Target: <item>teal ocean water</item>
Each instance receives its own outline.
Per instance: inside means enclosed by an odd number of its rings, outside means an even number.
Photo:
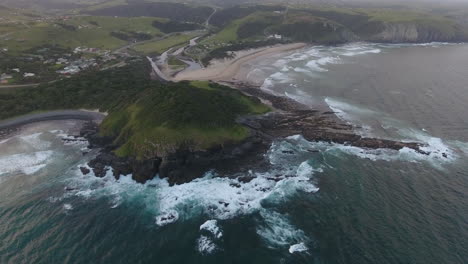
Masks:
[[[21,134],[0,141],[0,263],[314,263],[468,263],[468,125],[468,45],[436,43],[421,45],[385,45],[359,43],[334,47],[313,47],[250,64],[252,81],[266,79],[261,88],[297,100],[305,104],[327,106],[337,112],[340,118],[355,126],[356,131],[364,135],[426,143],[431,155],[422,155],[406,149],[399,151],[382,150],[374,151],[320,142],[308,142],[298,135],[274,143],[265,155],[270,164],[268,171],[248,171],[257,178],[249,183],[242,183],[236,179],[218,178],[215,171],[208,172],[204,178],[183,185],[169,186],[165,180],[156,179],[143,185],[132,182],[128,176],[116,182],[110,174],[102,179],[82,175],[79,169],[94,154],[82,155],[87,143],[64,144],[62,139],[75,131],[78,121],[46,122],[25,127]]]

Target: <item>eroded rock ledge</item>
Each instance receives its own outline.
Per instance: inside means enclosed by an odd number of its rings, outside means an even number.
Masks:
[[[253,164],[257,166],[268,166],[263,155],[273,141],[294,135],[301,135],[309,141],[322,141],[347,145],[370,149],[386,149],[399,150],[406,147],[414,150],[422,154],[430,154],[420,150],[421,144],[414,142],[401,142],[389,140],[362,137],[354,133],[352,127],[338,119],[333,112],[328,112],[313,110],[288,98],[276,96],[265,92],[257,87],[241,83],[223,83],[236,88],[247,94],[258,98],[270,104],[276,110],[266,115],[243,117],[238,119],[239,123],[249,128],[251,132],[249,138],[238,144],[229,144],[202,151],[193,152],[183,147],[176,152],[164,157],[153,157],[145,160],[117,157],[112,151],[117,148],[112,139],[98,136],[98,125],[92,122],[86,123],[81,132],[81,136],[85,137],[90,143],[90,148],[100,148],[99,154],[92,160],[88,164],[97,177],[104,177],[111,167],[114,178],[119,179],[121,175],[132,174],[132,178],[139,183],[144,183],[158,175],[162,178],[167,178],[170,184],[181,184],[203,176],[208,170],[213,169],[223,172],[227,175],[251,168]],[[86,174],[90,172],[83,167],[82,172]]]

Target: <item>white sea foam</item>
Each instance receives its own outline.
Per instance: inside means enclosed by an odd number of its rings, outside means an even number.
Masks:
[[[35,133],[30,135],[20,136],[19,138],[26,143],[36,148],[37,149],[44,149],[50,147],[51,143],[48,141],[41,140],[40,137],[43,133]]]
[[[281,72],[277,72],[269,76],[269,78],[274,80],[276,82],[283,83],[287,83],[289,79],[289,76],[288,78],[287,74]]]
[[[292,244],[298,243],[300,241],[307,241],[309,240],[303,231],[291,224],[287,216],[274,211],[268,210],[263,210],[259,213],[262,217],[262,222],[257,227],[257,234],[261,236],[265,240],[267,244],[270,248],[282,248],[287,247]]]
[[[170,211],[165,212],[160,215],[156,217],[156,224],[160,226],[164,226],[175,222],[179,219],[179,215],[177,211],[173,210],[168,210]]]
[[[35,173],[39,171],[48,165],[46,164],[39,164],[39,165],[27,167],[24,167],[22,170],[22,172],[28,175],[34,174]]]
[[[26,174],[31,174],[36,172],[45,166],[48,159],[53,155],[53,151],[48,150],[44,151],[39,151],[31,153],[25,153],[17,154],[6,156],[0,158],[0,175],[8,173],[13,173],[22,172]]]
[[[197,241],[197,248],[200,253],[204,255],[206,255],[214,253],[217,249],[217,247],[215,243],[209,237],[205,236],[201,236]]]
[[[330,97],[326,97],[324,101],[326,102],[329,107],[340,119],[349,123],[356,121],[352,116],[350,113],[353,113],[359,115],[367,114],[371,113],[366,109],[357,107],[352,105]]]
[[[295,73],[296,72],[303,73],[310,73],[310,70],[300,67],[298,67],[294,68]]]
[[[209,220],[200,226],[200,230],[202,231],[206,231],[212,234],[214,238],[219,239],[223,236],[223,234],[220,227],[219,228],[217,220]]]
[[[1,145],[9,141],[11,139],[9,138],[5,139],[0,141],[0,145]]]
[[[387,149],[366,149],[342,144],[322,142],[310,142],[306,140],[300,135],[286,138],[293,144],[298,144],[311,149],[320,150],[323,155],[327,154],[337,156],[344,154],[353,155],[357,157],[374,161],[382,160],[385,161],[397,161],[395,160],[410,162],[429,162],[429,164],[433,165],[437,168],[441,168],[442,164],[451,162],[459,157],[445,144],[439,138],[433,138],[428,141],[428,145],[424,147],[421,147],[421,150],[431,153],[429,155],[423,154],[413,149],[407,148],[402,148],[400,151]]]
[[[262,202],[267,200],[272,204],[284,202],[299,191],[311,193],[319,191],[314,182],[314,174],[319,168],[314,168],[306,160],[311,157],[309,152],[303,150],[299,160],[286,163],[280,161],[284,159],[290,159],[292,155],[283,153],[287,146],[279,142],[272,147],[267,156],[274,168],[267,172],[248,172],[253,178],[250,182],[243,182],[236,178],[217,177],[216,173],[207,173],[205,177],[197,179],[185,184],[170,186],[167,180],[156,178],[144,184],[135,183],[130,176],[123,176],[117,181],[109,170],[104,178],[97,178],[91,173],[83,176],[80,171],[76,170],[77,176],[69,179],[68,185],[73,190],[67,193],[86,199],[96,196],[108,196],[112,199],[111,206],[127,201],[143,202],[145,206],[156,218],[157,224],[169,224],[177,220],[179,221],[199,215],[209,216],[213,220],[229,219],[241,215],[248,215],[259,211],[262,207]],[[212,222],[208,222],[202,227],[206,227]]]
[[[292,254],[298,252],[304,252],[308,250],[308,248],[302,241],[301,243],[295,244],[290,246],[289,251]]]
[[[369,50],[364,50],[350,51],[342,53],[343,56],[348,56],[348,57],[360,55],[369,54],[376,54],[381,53],[381,49],[367,49]]]
[[[325,72],[329,70],[326,69],[321,67],[317,60],[312,60],[310,61],[305,65],[312,70],[319,72]]]
[[[68,211],[71,210],[73,210],[73,206],[71,204],[65,203],[67,204],[63,204],[63,208]]]

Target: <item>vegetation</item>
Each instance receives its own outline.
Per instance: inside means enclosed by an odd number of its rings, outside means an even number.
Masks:
[[[35,88],[21,89],[6,93],[0,95],[0,119],[8,118],[13,116],[20,115],[39,110],[74,109],[84,108],[97,109],[104,111],[111,111],[116,108],[124,102],[132,100],[136,95],[139,92],[150,86],[150,81],[148,75],[151,67],[142,61],[138,61],[132,63],[127,66],[105,71],[94,71],[83,73],[71,78],[41,85]]]
[[[224,9],[219,11],[211,18],[210,23],[215,26],[219,28],[223,28],[225,27],[234,21],[248,16],[256,12],[266,11],[272,13],[275,11],[284,11],[286,7],[282,6],[278,6],[258,5],[248,5],[244,6],[240,5],[241,6],[236,6],[229,8]]]
[[[203,40],[197,49],[204,49],[203,63],[206,65],[208,61],[214,58],[228,57],[231,51],[238,50],[238,47],[256,47],[256,43],[270,44],[269,39],[279,39],[279,42],[291,42],[296,41],[320,44],[338,44],[356,40],[389,42],[419,42],[442,41],[463,41],[468,39],[468,30],[464,29],[452,19],[438,15],[415,11],[388,9],[320,7],[307,5],[301,6],[291,6],[286,10],[279,6],[246,5],[229,8],[217,12],[211,20],[212,24],[218,26],[218,30],[211,36]],[[398,34],[391,30],[381,36],[380,33],[384,32],[387,27],[398,25]],[[414,32],[413,28],[419,33],[415,36],[404,32]],[[405,30],[405,25],[412,29]]]
[[[176,34],[161,40],[157,40],[140,44],[133,47],[134,50],[140,53],[149,54],[160,54],[172,47],[177,47],[175,46],[183,45],[196,36],[197,35],[191,34],[185,34],[179,33],[181,34]]]
[[[111,32],[111,36],[126,41],[135,41],[133,42],[148,40],[152,38],[153,37],[149,34],[139,32],[119,31],[113,31],[115,32]]]
[[[81,16],[63,20],[54,20],[46,22],[35,22],[28,25],[16,25],[16,28],[11,29],[9,36],[5,39],[0,38],[0,47],[8,47],[10,53],[14,53],[18,54],[30,49],[48,44],[57,45],[67,48],[75,48],[79,46],[84,46],[105,49],[112,49],[120,47],[127,43],[127,38],[131,40],[136,39],[145,39],[163,35],[160,31],[151,25],[157,18],[121,18],[109,17]],[[127,36],[121,36],[124,32]]]
[[[178,57],[173,56],[169,56],[167,62],[170,67],[175,70],[184,69],[184,67],[187,65],[182,61],[177,58]]]
[[[39,110],[73,109],[84,108],[99,109],[110,113],[101,126],[101,135],[115,137],[115,144],[120,147],[116,150],[117,155],[142,158],[172,152],[182,146],[194,149],[204,149],[244,139],[249,134],[246,129],[235,122],[236,118],[241,115],[266,113],[270,109],[257,99],[248,97],[233,89],[213,83],[203,82],[185,82],[164,84],[149,79],[150,65],[143,60],[135,61],[124,67],[100,72],[92,72],[38,87],[5,92],[0,93],[0,119],[3,119]]]
[[[167,33],[190,31],[201,29],[203,28],[202,26],[198,24],[185,22],[171,21],[166,22],[154,21],[153,26],[157,28],[162,32]]]
[[[55,64],[55,60],[59,58],[64,54],[67,53],[71,55],[70,59],[76,59],[78,56],[72,53],[71,49],[65,49],[57,46],[49,45],[45,45],[31,50],[25,51],[29,54],[37,54],[35,55],[15,56],[7,54],[3,54],[0,58],[0,73],[5,73],[12,76],[13,78],[8,80],[10,84],[15,84],[36,83],[52,81],[58,77],[57,70],[60,70],[64,66]],[[24,73],[33,73],[36,75],[32,77],[24,77]],[[54,61],[51,63],[44,63],[44,58]]]
[[[122,110],[110,115],[102,125],[102,133],[116,138],[116,143],[121,146],[117,151],[118,155],[127,156],[136,153],[138,157],[161,155],[175,150],[180,146],[188,147],[194,150],[204,149],[229,142],[234,142],[242,140],[248,135],[248,131],[240,125],[236,124],[235,120],[239,115],[263,113],[269,110],[265,107],[260,107],[261,103],[251,98],[246,97],[237,91],[217,84],[199,83],[192,85],[186,82],[154,86],[156,87],[147,90],[138,97],[137,101]]]
[[[263,41],[244,42],[240,42],[227,46],[223,46],[212,50],[201,60],[204,65],[208,65],[211,60],[214,59],[230,58],[233,51],[237,51],[249,49],[253,49],[273,45],[283,43],[282,41],[274,39],[271,39]]]
[[[85,10],[82,12],[89,14],[103,16],[135,17],[158,17],[167,18],[171,20],[198,23],[204,23],[213,11],[212,7],[198,7],[177,3],[162,3],[128,2],[127,4],[110,6],[94,10]]]

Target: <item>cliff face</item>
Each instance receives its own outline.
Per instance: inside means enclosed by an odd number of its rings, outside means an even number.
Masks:
[[[456,27],[449,30],[443,30],[429,26],[421,25],[414,23],[385,23],[382,31],[367,38],[366,41],[377,42],[400,43],[414,43],[437,42],[447,42],[466,41],[468,38],[464,34],[457,32]]]

